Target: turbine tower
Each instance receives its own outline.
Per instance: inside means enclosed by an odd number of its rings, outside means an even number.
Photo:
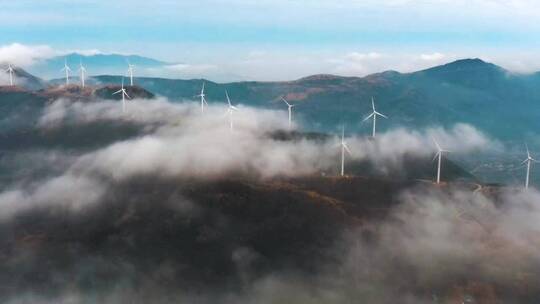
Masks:
[[[281,99],[288,107],[288,128],[291,129],[292,125],[292,108],[296,105],[292,105],[287,102],[282,96]]]
[[[227,113],[229,117],[230,129],[231,133],[232,132],[234,127],[233,124],[233,112],[238,110],[238,108],[232,105],[227,90],[225,90],[227,100],[228,104],[228,108]]]
[[[433,159],[434,162],[438,157],[438,163],[437,176],[436,183],[439,184],[440,184],[441,171],[442,159],[443,153],[450,153],[450,151],[442,149],[438,142],[433,137],[433,142],[434,142],[437,148],[437,152]]]
[[[346,152],[350,155],[352,154],[346,143],[344,139],[344,131],[345,127],[343,125],[342,129],[341,146],[341,176],[344,176],[345,157],[345,152]]]
[[[129,74],[130,80],[130,86],[131,86],[135,85],[133,83],[133,71],[134,65],[130,64],[129,60],[127,61],[128,65],[128,70],[127,70]]]
[[[11,65],[12,64],[9,64],[7,70],[6,68],[6,72],[10,73],[9,74],[10,80],[10,86],[13,86],[13,76],[14,70]]]
[[[526,163],[527,164],[527,168],[525,185],[525,189],[529,189],[530,173],[531,165],[534,161],[534,163],[538,163],[538,161],[531,157],[528,146],[526,144],[527,154],[527,159],[525,159],[522,163],[522,165]]]
[[[380,116],[384,118],[389,118],[386,116],[376,111],[373,96],[372,99],[372,113],[363,120],[363,121],[367,121],[368,119],[373,118],[373,124],[372,137],[375,138],[376,134],[376,122],[377,116]]]
[[[66,58],[64,66],[61,70],[61,71],[65,71],[66,85],[69,85],[69,74],[71,71],[71,70],[67,64],[67,60]]]
[[[201,88],[201,93],[195,96],[196,97],[200,97],[201,101],[201,113],[204,113],[204,105],[206,104],[208,107],[208,104],[205,98],[205,94],[204,92],[205,86],[205,82],[203,82],[202,89]]]
[[[85,81],[86,69],[82,64],[82,60],[80,63],[79,72],[80,70],[80,75],[81,87],[84,88],[85,86]]]
[[[131,99],[129,95],[127,93],[124,87],[124,80],[122,77],[122,84],[121,89],[113,93],[113,95],[120,93],[122,94],[122,110],[124,114],[126,110],[125,96],[126,97],[129,99]]]

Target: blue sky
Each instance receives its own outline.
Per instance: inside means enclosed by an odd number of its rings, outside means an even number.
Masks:
[[[36,1],[0,1],[0,56],[10,53],[5,48],[15,43],[34,48],[45,47],[58,53],[74,50],[97,50],[108,53],[116,52],[138,54],[183,64],[181,74],[220,78],[239,78],[265,80],[292,79],[314,73],[332,73],[348,75],[363,75],[388,69],[406,72],[464,57],[478,57],[494,62],[514,71],[529,72],[540,68],[540,62],[536,55],[540,49],[540,2],[524,0],[416,0],[359,1],[295,0],[260,0],[138,1],[66,1],[62,0]]]

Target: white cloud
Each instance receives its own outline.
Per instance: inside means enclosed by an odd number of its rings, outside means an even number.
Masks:
[[[446,56],[445,55],[441,53],[435,52],[436,53],[428,54],[422,54],[420,55],[420,59],[428,61],[437,61],[437,62],[441,60],[446,58]]]
[[[207,73],[217,69],[219,68],[215,65],[209,64],[176,64],[172,65],[168,65],[164,67],[166,69],[175,72],[179,72],[183,74],[194,75]]]
[[[376,52],[364,53],[352,52],[348,54],[344,57],[346,58],[353,61],[361,61],[379,59],[384,57],[384,55],[383,54]]]
[[[199,106],[193,103],[171,104],[162,98],[152,102],[136,100],[129,103],[129,116],[123,115],[116,102],[104,102],[92,104],[57,101],[46,109],[39,125],[44,128],[56,128],[68,121],[82,123],[105,120],[126,120],[153,127],[146,136],[119,142],[81,157],[72,168],[75,172],[96,171],[116,179],[121,179],[138,174],[159,174],[169,176],[209,177],[234,172],[266,177],[280,175],[293,176],[335,169],[338,151],[333,138],[324,142],[303,141],[277,141],[267,136],[268,132],[287,129],[287,116],[285,112],[264,110],[241,106],[234,118],[235,132],[229,132],[225,106],[213,105],[207,108],[207,115],[199,116]],[[463,153],[490,148],[493,143],[480,132],[469,125],[459,124],[451,129],[434,128],[420,132],[398,129],[381,134],[375,142],[362,137],[353,137],[348,139],[355,160],[389,161],[389,166],[399,166],[405,154],[424,156],[431,154],[434,148],[431,138],[436,137],[446,148]]]
[[[13,43],[9,45],[0,46],[0,63],[10,63],[17,66],[26,67],[30,66],[40,60],[52,57],[56,55],[56,52],[50,46],[44,45],[25,45],[17,43]]]
[[[85,56],[91,56],[103,54],[108,54],[103,52],[98,49],[75,49],[73,50],[60,51],[59,54],[59,55],[63,55],[72,53],[76,53]],[[114,54],[119,54],[117,53],[116,53]]]

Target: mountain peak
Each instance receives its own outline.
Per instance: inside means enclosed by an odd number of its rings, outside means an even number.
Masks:
[[[494,64],[486,62],[477,58],[472,59],[462,59],[443,65],[424,70],[418,72],[412,73],[413,77],[430,78],[446,83],[449,83],[475,89],[492,89],[497,86],[497,84],[503,83],[509,74],[506,70]]]
[[[328,74],[314,74],[316,75],[312,75],[298,79],[297,81],[310,81],[329,80],[342,79],[347,77]]]
[[[473,58],[471,59],[462,59],[458,60],[439,66],[434,67],[424,70],[417,72],[420,73],[431,73],[431,74],[460,72],[475,71],[484,71],[500,73],[504,73],[507,71],[502,68],[492,63],[487,62],[479,58]]]

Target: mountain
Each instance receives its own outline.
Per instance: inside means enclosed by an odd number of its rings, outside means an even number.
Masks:
[[[400,126],[416,129],[431,126],[450,126],[458,122],[469,123],[495,138],[505,141],[534,141],[534,135],[540,128],[539,111],[540,97],[540,74],[522,75],[509,72],[502,68],[478,59],[465,59],[413,73],[403,73],[388,71],[361,77],[344,77],[333,75],[314,75],[293,81],[273,82],[248,81],[228,83],[217,83],[202,79],[172,79],[148,77],[135,77],[135,83],[155,94],[167,97],[174,101],[193,101],[205,82],[208,102],[225,102],[224,90],[228,91],[234,103],[274,109],[283,109],[282,96],[299,106],[295,108],[295,119],[301,122],[305,130],[325,133],[335,131],[338,126],[345,122],[349,131],[369,134],[370,124],[360,122],[371,110],[371,97],[375,99],[378,110],[391,118],[379,121],[378,127],[382,131]],[[121,84],[122,76],[101,75],[89,78],[86,83],[98,85]],[[102,56],[95,55],[91,58],[109,58],[125,68],[124,58],[116,55]],[[162,62],[140,59],[140,63],[157,64]],[[61,84],[63,80],[58,79],[48,82],[52,84]]]
[[[16,66],[12,66],[13,70],[13,75],[12,73],[13,80],[13,84],[16,86],[26,88],[32,90],[36,90],[44,88],[48,84],[44,80],[29,73],[25,70],[21,68]],[[0,77],[0,85],[10,85],[9,79],[9,75],[7,72]],[[9,65],[4,64],[0,64],[0,71],[6,71]]]
[[[182,80],[172,79],[139,77],[135,80],[137,84],[155,93],[177,101],[194,100],[204,82],[206,86],[207,101],[211,102],[225,102],[224,90],[228,90],[232,102],[276,109],[283,109],[283,104],[280,100],[280,95],[299,106],[295,108],[295,117],[309,130],[328,132],[345,122],[349,131],[369,133],[370,124],[360,122],[371,110],[371,98],[374,98],[379,111],[388,115],[390,119],[381,121],[379,126],[382,131],[399,126],[414,128],[422,128],[428,126],[449,126],[459,122],[469,123],[496,138],[503,140],[523,140],[523,136],[532,133],[540,128],[538,104],[540,104],[540,74],[524,75],[511,73],[493,64],[477,59],[465,59],[429,69],[411,73],[402,73],[391,71],[374,74],[364,77],[344,77],[332,75],[314,75],[293,81],[275,82],[250,82],[217,83],[201,79]],[[96,76],[93,80],[97,83],[114,83],[118,84],[122,78],[118,76]]]
[[[384,293],[405,291],[426,303],[431,303],[435,294],[447,303],[458,303],[466,295],[477,303],[507,303],[517,299],[519,303],[537,303],[539,298],[536,285],[538,270],[509,262],[523,257],[529,261],[534,254],[524,255],[522,246],[482,228],[487,215],[477,217],[466,208],[449,216],[461,230],[470,231],[485,260],[493,257],[486,271],[466,254],[444,255],[448,249],[439,253],[435,249],[459,247],[459,240],[445,246],[434,246],[428,236],[432,231],[405,230],[400,234],[406,239],[393,241],[391,227],[409,227],[408,218],[392,216],[401,202],[396,193],[410,188],[436,190],[427,185],[360,178],[331,178],[311,177],[266,181],[227,178],[210,181],[187,180],[150,176],[145,176],[117,182],[107,190],[108,194],[103,201],[86,208],[83,212],[71,213],[58,207],[34,207],[11,219],[0,222],[2,254],[0,268],[0,299],[4,301],[25,294],[46,295],[54,299],[66,293],[101,299],[136,299],[133,303],[169,303],[193,293],[197,296],[195,303],[218,303],[222,301],[199,301],[208,289],[216,293],[216,298],[223,299],[251,288],[250,282],[255,282],[256,296],[261,288],[270,288],[271,299],[276,299],[276,291],[292,293],[289,289],[273,285],[300,282],[333,291],[329,303],[334,303],[337,297],[354,299],[369,297],[375,303],[392,303]],[[419,265],[410,263],[406,249],[419,245],[430,254],[427,259],[423,253],[415,259]],[[424,210],[419,222],[431,220],[430,214]],[[288,278],[279,276],[285,273],[293,277],[288,281],[275,283]],[[377,292],[373,286],[384,286],[383,292]],[[365,254],[353,255],[351,247]],[[300,293],[302,289],[293,285],[293,292]],[[427,271],[421,267],[425,263],[431,266]],[[234,303],[260,303],[252,300]],[[357,288],[368,281],[367,288]],[[402,242],[413,245],[399,247]]]
[[[99,54],[87,55],[76,53],[71,53],[64,56],[53,57],[42,61],[31,67],[29,70],[32,73],[49,79],[62,77],[63,73],[61,71],[66,61],[75,75],[81,62],[92,75],[96,75],[109,73],[116,74],[126,74],[127,66],[128,62],[136,66],[139,71],[161,68],[171,64],[166,62],[146,57],[135,55],[107,54]]]

